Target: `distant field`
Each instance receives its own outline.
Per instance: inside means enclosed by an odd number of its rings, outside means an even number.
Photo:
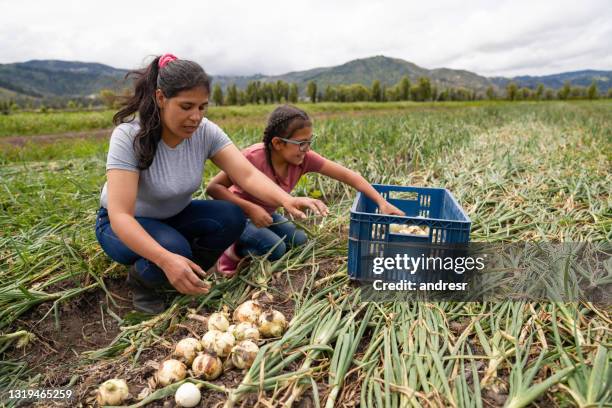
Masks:
[[[18,112],[10,115],[0,115],[0,137],[15,136],[45,135],[112,128],[112,120],[115,110],[102,111],[62,112],[61,111],[44,113],[27,112],[23,113]],[[299,104],[297,105],[313,115],[349,113],[373,111],[402,110],[456,109],[469,106],[502,105],[509,102],[489,102],[480,101],[476,102],[440,102],[432,103],[398,102],[375,103],[375,102]],[[263,119],[278,105],[247,105],[243,106],[211,107],[207,116],[214,121],[249,119]],[[611,101],[604,101],[600,103],[608,103],[612,106]]]

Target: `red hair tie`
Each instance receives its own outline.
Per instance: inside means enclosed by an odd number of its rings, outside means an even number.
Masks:
[[[172,54],[165,54],[161,56],[158,62],[158,66],[160,69],[167,65],[168,63],[177,59],[179,59],[177,57]]]

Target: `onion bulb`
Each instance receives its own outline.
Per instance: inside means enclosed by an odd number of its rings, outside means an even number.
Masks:
[[[121,379],[111,379],[106,381],[98,388],[97,397],[96,396],[97,401],[100,406],[107,405],[121,405],[128,396],[129,391],[125,380]]]
[[[157,383],[163,386],[166,386],[174,382],[182,380],[186,377],[186,366],[181,362],[175,359],[169,359],[161,363],[159,368],[156,374]]]
[[[247,340],[256,341],[260,339],[260,333],[256,325],[248,322],[243,322],[236,325],[232,333],[237,341]]]
[[[259,330],[261,334],[265,337],[280,337],[283,333],[287,326],[287,322],[285,316],[280,312],[275,310],[271,310],[262,314],[259,318]]]
[[[222,362],[220,358],[214,355],[206,353],[199,353],[197,357],[194,360],[192,366],[192,371],[196,377],[201,377],[207,380],[213,380],[217,378],[222,374],[223,368]]]
[[[208,325],[207,323],[208,330],[216,330],[224,332],[228,329],[229,323],[226,314],[218,312],[210,315],[208,319]]]
[[[235,340],[234,336],[230,333],[226,332],[222,332],[215,330],[210,330],[203,336],[202,341],[202,345],[205,351],[212,352],[220,357],[224,357],[230,354],[231,349],[235,344]]]
[[[230,356],[233,365],[240,369],[249,368],[253,363],[259,351],[258,346],[253,342],[249,340],[244,340],[237,345],[233,347]]]
[[[233,314],[233,319],[235,323],[248,322],[255,324],[257,324],[258,319],[261,314],[263,310],[261,305],[255,301],[250,300],[245,302],[236,308]]]
[[[178,342],[175,348],[174,355],[180,360],[184,361],[189,366],[199,351],[202,351],[202,345],[197,339],[189,337],[183,339]]]
[[[175,401],[179,407],[194,407],[198,405],[201,399],[201,395],[200,391],[198,387],[192,383],[186,382],[179,387],[175,393]]]

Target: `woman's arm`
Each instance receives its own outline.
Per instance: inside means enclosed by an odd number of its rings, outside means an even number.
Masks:
[[[162,269],[173,286],[182,293],[189,294],[202,294],[207,293],[208,289],[207,285],[197,277],[193,270],[204,276],[204,271],[196,264],[186,258],[168,251],[150,236],[134,217],[137,191],[138,187],[139,173],[132,171],[116,169],[107,170],[108,212],[112,230],[126,246],[144,258],[154,263]]]
[[[328,211],[324,203],[320,201],[304,197],[293,197],[287,193],[265,175],[252,165],[233,144],[230,144],[211,157],[211,160],[233,180],[241,187],[250,194],[264,202],[277,206],[282,206],[293,216],[300,218],[305,218],[305,214],[298,208],[309,208],[318,215],[327,215]]]
[[[215,199],[229,201],[239,206],[250,220],[259,228],[268,226],[273,222],[272,218],[265,209],[256,204],[244,199],[233,193],[229,189],[233,184],[231,180],[224,171],[220,171],[209,183],[206,189],[206,193],[211,197]]]
[[[335,179],[341,182],[349,185],[361,192],[376,203],[382,213],[390,215],[405,215],[405,213],[389,203],[373,188],[369,182],[358,173],[330,160],[326,159],[319,172],[324,175]]]

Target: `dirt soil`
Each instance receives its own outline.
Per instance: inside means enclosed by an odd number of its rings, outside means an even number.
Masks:
[[[48,312],[51,305],[45,304],[22,316],[17,325],[35,334],[37,339],[23,351],[12,351],[8,358],[26,361],[34,374],[41,374],[42,378],[38,388],[56,388],[68,386],[73,376],[78,376],[71,387],[77,398],[69,402],[38,402],[32,406],[40,407],[53,406],[90,406],[94,404],[95,389],[105,380],[116,377],[125,379],[129,385],[132,398],[128,403],[137,403],[135,397],[146,388],[155,372],[155,364],[170,357],[176,342],[185,337],[201,337],[206,331],[201,321],[187,319],[162,336],[167,343],[143,350],[136,364],[125,357],[91,363],[85,362],[83,352],[107,347],[120,331],[119,322],[108,313],[108,309],[121,318],[131,310],[131,294],[123,279],[104,281],[115,302],[115,306],[103,290],[99,289],[72,300],[60,307],[59,330],[56,326],[53,310],[44,320],[40,319]],[[272,298],[265,294],[257,298],[262,305],[279,309],[290,321],[294,312],[294,303],[291,297],[291,287],[284,273],[277,273],[271,278],[269,292]],[[243,374],[240,370],[232,369],[227,371],[213,383],[230,388],[237,386],[242,380]],[[204,390],[201,406],[211,407],[223,405],[226,397],[224,393]],[[296,291],[304,284],[308,271],[299,270],[290,272],[291,283]],[[319,277],[323,277],[337,270],[337,261],[320,263]],[[152,407],[175,407],[172,397],[146,405]],[[300,403],[301,408],[313,406],[310,395],[306,394]],[[244,402],[245,406],[258,405],[257,396],[252,396]],[[319,389],[322,395],[326,389]]]

